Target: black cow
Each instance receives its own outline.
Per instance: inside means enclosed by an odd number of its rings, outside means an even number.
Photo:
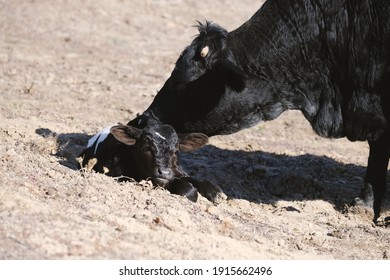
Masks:
[[[208,22],[199,25],[199,34],[181,54],[171,75],[146,111],[130,123],[141,127],[148,123],[159,122],[171,124],[178,132],[199,132],[208,135],[229,134],[264,121],[275,119],[286,109],[300,110],[319,135],[331,138],[347,137],[350,141],[367,140],[370,148],[367,170],[361,196],[366,202],[373,188],[374,200],[374,222],[380,216],[381,203],[386,193],[386,177],[390,151],[390,0],[268,0],[250,19],[234,31],[229,32],[216,24]]]
[[[205,145],[208,141],[208,137],[200,133],[189,133],[178,135],[170,125],[154,124],[146,126],[143,130],[135,127],[119,124],[104,129],[89,140],[86,149],[80,154],[80,168],[91,170],[105,174],[109,176],[118,177],[122,180],[132,178],[138,181],[145,179],[150,179],[154,185],[162,186],[172,193],[185,196],[191,200],[196,202],[198,195],[198,191],[209,200],[214,201],[222,196],[222,190],[207,180],[202,181],[189,177],[186,173],[177,163],[177,152],[180,150],[186,152],[193,151]]]

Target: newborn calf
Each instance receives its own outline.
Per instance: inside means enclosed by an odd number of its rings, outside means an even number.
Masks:
[[[195,150],[205,145],[208,141],[207,135],[197,133],[190,133],[178,135],[170,125],[152,124],[142,129],[126,125],[118,124],[104,129],[99,133],[93,136],[88,142],[87,148],[81,154],[80,167],[84,168],[105,174],[109,176],[118,177],[123,180],[129,177],[133,178],[138,181],[145,179],[150,179],[154,185],[162,186],[172,193],[185,196],[192,201],[196,201],[198,196],[198,191],[209,200],[214,201],[222,192],[220,188],[207,181],[200,181],[189,177],[177,163],[177,151],[182,151],[187,152]]]

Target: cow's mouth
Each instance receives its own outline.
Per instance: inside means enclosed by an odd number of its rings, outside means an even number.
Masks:
[[[137,127],[138,128],[142,129],[148,125],[153,124],[158,124],[162,123],[152,110],[153,109],[148,109],[141,115],[139,115],[134,119],[128,122],[128,125]]]

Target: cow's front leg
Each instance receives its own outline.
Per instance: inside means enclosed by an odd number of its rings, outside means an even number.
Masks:
[[[386,193],[386,184],[387,170],[389,161],[390,151],[390,135],[388,134],[382,136],[378,139],[374,141],[370,141],[369,144],[370,149],[367,168],[365,178],[365,182],[360,195],[360,202],[363,201],[366,205],[369,204],[373,205],[374,211],[374,217],[373,221],[376,223],[380,215],[381,205]],[[373,198],[373,204],[372,203],[372,196]]]

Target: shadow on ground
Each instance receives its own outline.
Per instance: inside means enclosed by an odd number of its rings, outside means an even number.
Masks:
[[[179,162],[190,176],[200,179],[207,179],[219,186],[229,198],[244,199],[250,202],[272,204],[279,200],[301,201],[306,200],[324,200],[333,204],[338,211],[344,211],[345,207],[351,204],[354,198],[358,196],[365,172],[365,167],[352,164],[344,164],[325,156],[308,155],[290,156],[258,151],[226,150],[212,145],[208,145],[199,150],[191,153],[180,153]],[[76,159],[85,147],[88,140],[91,136],[83,133],[56,133],[48,129],[40,128],[35,132],[43,137],[53,135],[57,138],[58,151],[55,155],[63,166],[76,170],[78,167]],[[388,198],[384,203],[384,207],[388,208],[390,203]]]
[[[58,159],[60,164],[74,170],[78,170],[78,164],[76,159],[80,154],[87,144],[88,140],[91,136],[84,133],[58,133],[54,132],[49,129],[45,128],[38,128],[35,132],[39,135],[45,138],[50,137],[55,137],[57,144],[57,152],[55,155]]]
[[[207,146],[199,151],[188,154],[181,154],[180,159],[183,166],[192,176],[205,177],[219,185],[229,197],[244,199],[254,202],[271,203],[278,199],[291,200],[306,200],[323,199],[341,206],[359,194],[362,181],[365,171],[364,167],[351,164],[343,164],[324,156],[307,155],[294,156],[282,155],[258,151],[239,151],[224,150],[214,146]]]

